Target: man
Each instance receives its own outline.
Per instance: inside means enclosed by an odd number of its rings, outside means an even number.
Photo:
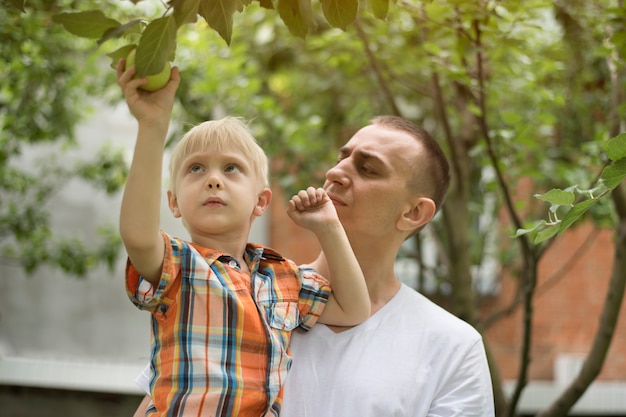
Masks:
[[[376,118],[356,133],[340,151],[337,164],[327,172],[324,187],[334,203],[365,276],[371,300],[372,316],[357,327],[343,328],[319,325],[306,334],[294,334],[290,345],[294,363],[287,380],[281,416],[286,417],[355,417],[494,416],[494,408],[491,380],[481,336],[472,327],[401,283],[394,274],[394,263],[403,241],[422,228],[431,220],[442,203],[448,186],[448,164],[438,144],[423,130],[402,118],[385,116]],[[326,262],[321,254],[310,266],[322,274],[326,273]]]
[[[375,118],[356,133],[340,151],[337,164],[327,172],[324,187],[333,202],[366,278],[372,309],[370,318],[356,327],[340,328],[319,324],[306,334],[293,333],[291,351],[294,361],[286,383],[281,416],[286,417],[412,417],[491,416],[495,415],[491,381],[482,339],[479,333],[469,325],[436,305],[417,292],[400,283],[394,272],[394,264],[400,247],[406,238],[418,232],[430,221],[441,206],[448,188],[449,170],[447,161],[438,144],[424,130],[400,117],[384,116]],[[328,273],[325,258],[321,254],[310,266],[323,274]]]

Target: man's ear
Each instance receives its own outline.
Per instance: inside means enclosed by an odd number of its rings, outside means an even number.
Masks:
[[[171,190],[167,190],[167,195],[168,205],[172,213],[175,218],[180,218],[181,216],[180,210],[178,206],[177,198],[176,197]]]
[[[436,212],[436,205],[432,199],[425,197],[417,197],[397,221],[397,226],[400,230],[407,231],[411,231],[422,227],[428,223],[434,216]]]
[[[261,216],[264,212],[269,206],[271,201],[272,193],[269,188],[263,188],[259,194],[257,199],[257,203],[253,211],[253,215],[257,216],[257,217]]]

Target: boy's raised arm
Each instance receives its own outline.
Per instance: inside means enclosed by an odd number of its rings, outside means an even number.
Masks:
[[[332,290],[332,294],[319,320],[322,323],[339,326],[354,326],[364,321],[369,317],[371,310],[371,303],[364,276],[331,200],[322,188],[310,187],[306,190],[302,190],[289,201],[288,214],[297,224],[314,232],[320,243],[321,248],[327,261]]]
[[[168,131],[175,93],[180,80],[177,68],[173,69],[170,81],[164,88],[151,93],[138,88],[145,83],[145,79],[134,79],[135,68],[124,70],[125,64],[123,59],[117,65],[117,80],[124,94],[131,114],[138,120],[138,132],[131,167],[123,194],[120,216],[120,234],[129,257],[137,271],[154,286],[158,285],[164,253],[164,243],[160,233],[160,207],[161,203],[163,150]]]

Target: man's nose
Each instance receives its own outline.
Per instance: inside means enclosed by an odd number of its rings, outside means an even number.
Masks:
[[[332,183],[336,183],[344,186],[348,185],[350,181],[349,176],[349,163],[346,159],[341,160],[334,166],[329,169],[326,174],[326,181]]]

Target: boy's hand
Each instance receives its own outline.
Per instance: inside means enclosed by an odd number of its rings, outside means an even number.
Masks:
[[[177,67],[173,67],[170,79],[166,86],[159,90],[153,92],[149,92],[138,88],[148,81],[144,78],[134,79],[136,70],[134,65],[125,70],[126,63],[126,59],[120,59],[117,66],[117,82],[125,96],[128,107],[133,116],[140,122],[145,121],[164,122],[169,123],[174,101],[176,91],[180,82],[180,75]]]
[[[335,207],[323,188],[308,187],[306,190],[301,190],[290,199],[287,212],[291,219],[298,225],[308,229],[314,231],[321,226],[329,225],[333,225],[339,222]]]

